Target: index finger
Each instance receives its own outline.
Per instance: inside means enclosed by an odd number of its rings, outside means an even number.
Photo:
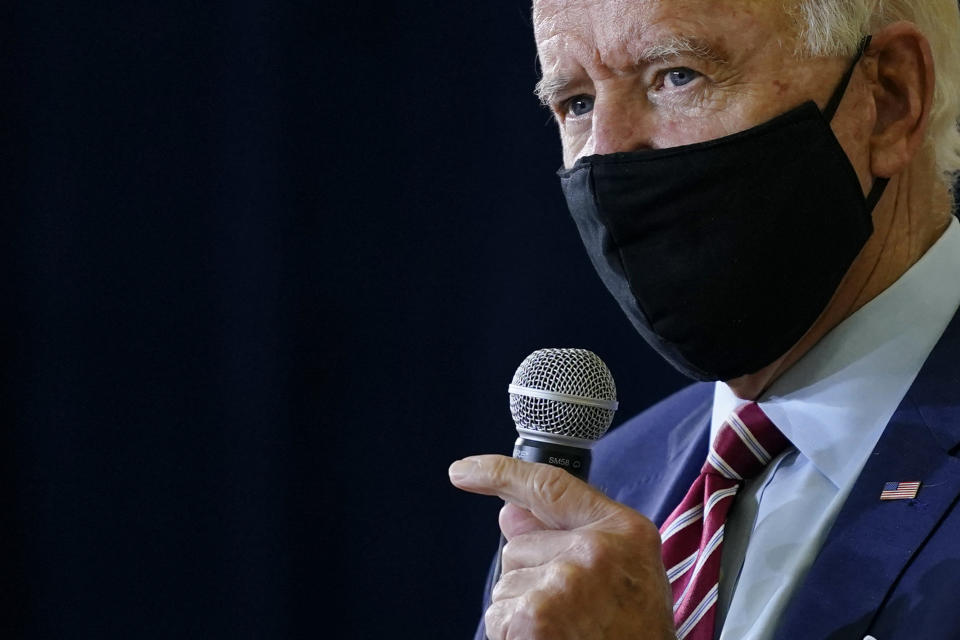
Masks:
[[[599,491],[563,470],[546,464],[527,462],[499,455],[479,455],[465,458],[452,464],[449,471],[451,482],[460,489],[484,495],[496,495],[533,513],[535,517],[551,528],[568,530],[583,527],[612,517],[623,510],[623,506],[611,500]]]

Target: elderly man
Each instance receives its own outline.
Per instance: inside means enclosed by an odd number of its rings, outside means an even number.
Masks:
[[[643,337],[678,369],[703,382],[689,387],[614,430],[594,450],[593,488],[556,469],[497,456],[475,456],[452,464],[450,478],[460,489],[503,497],[500,525],[506,539],[500,580],[492,588],[478,639],[686,638],[736,640],[770,638],[960,638],[960,363],[960,226],[951,214],[950,184],[960,164],[960,14],[956,0],[534,0],[534,28],[543,75],[537,92],[556,117],[563,149],[562,187],[589,254],[601,277]]]

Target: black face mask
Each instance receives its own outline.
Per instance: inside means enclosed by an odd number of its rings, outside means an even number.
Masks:
[[[587,156],[559,174],[567,203],[596,270],[642,336],[682,373],[699,380],[727,380],[759,370],[787,352],[816,321],[872,232],[871,213],[887,181],[878,178],[869,196],[864,198],[858,177],[829,125],[868,41],[867,37],[823,113],[812,100],[755,128],[722,138],[681,147]]]

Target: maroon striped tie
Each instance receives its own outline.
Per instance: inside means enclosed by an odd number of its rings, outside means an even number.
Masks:
[[[680,504],[665,521],[660,530],[663,542],[662,556],[673,591],[674,617],[678,640],[713,640],[724,524],[734,496],[744,480],[759,474],[771,459],[787,448],[789,442],[755,403],[748,403],[732,413],[718,431],[700,474]]]

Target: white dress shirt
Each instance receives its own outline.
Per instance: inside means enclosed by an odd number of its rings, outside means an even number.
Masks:
[[[773,460],[762,475],[746,483],[739,493],[725,528],[716,631],[719,640],[764,640],[770,638],[792,594],[803,579],[869,455],[921,367],[960,304],[960,224],[955,218],[935,245],[894,284],[832,330],[773,384],[757,402],[795,447]],[[711,429],[713,435],[731,411],[742,403],[723,382],[716,384]]]

